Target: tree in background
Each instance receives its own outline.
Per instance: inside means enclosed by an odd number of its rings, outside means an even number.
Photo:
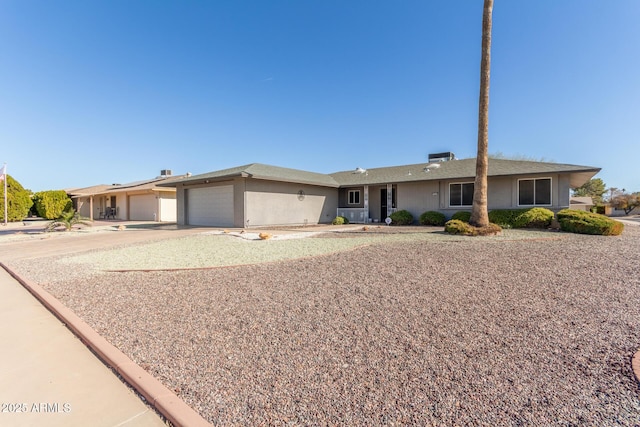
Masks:
[[[603,197],[605,192],[607,191],[605,183],[599,178],[594,178],[574,190],[573,195],[577,197],[591,197],[595,205],[601,205],[603,202]]]
[[[479,113],[478,126],[478,135],[476,165],[476,172],[474,186],[474,192],[471,216],[469,224],[479,227],[485,227],[489,225],[487,196],[488,190],[487,176],[488,174],[488,127],[489,105],[490,71],[492,19],[493,0],[484,0],[482,28],[482,44],[480,82]]]
[[[34,194],[33,199],[38,216],[47,219],[55,219],[60,218],[63,212],[71,210],[73,206],[72,201],[64,190],[51,190],[49,191],[42,191]]]
[[[28,213],[33,203],[31,198],[32,194],[31,191],[24,189],[21,184],[9,175],[6,175],[7,185],[7,220],[10,222],[21,221],[28,216]],[[0,190],[0,217],[2,217],[2,221],[4,221],[4,197],[2,197],[2,190]]]
[[[626,216],[634,209],[640,205],[640,192],[633,193],[631,194],[623,192],[618,192],[611,198],[610,202],[613,207],[617,209],[623,209]]]

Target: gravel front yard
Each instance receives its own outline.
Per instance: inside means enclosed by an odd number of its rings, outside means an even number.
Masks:
[[[230,236],[195,236],[68,257],[16,263],[11,266],[25,277],[40,283],[101,334],[164,383],[215,425],[468,425],[505,426],[518,425],[640,426],[640,390],[631,370],[630,358],[640,346],[640,227],[628,227],[621,237],[607,237],[507,231],[500,238],[462,238],[433,233],[368,233],[332,234],[297,240],[244,241]],[[200,267],[204,264],[227,267],[197,270],[114,273],[102,270]]]

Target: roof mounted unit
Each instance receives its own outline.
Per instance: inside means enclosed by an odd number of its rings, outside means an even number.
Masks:
[[[431,153],[428,155],[428,159],[429,163],[434,162],[441,162],[453,160],[456,160],[455,154],[452,152],[444,152],[442,153]]]
[[[357,167],[354,172],[354,173],[358,174],[362,174],[366,173],[366,169],[359,167]]]
[[[427,172],[428,172],[432,169],[436,169],[440,167],[440,164],[438,163],[429,163],[424,167],[424,171]]]
[[[161,176],[165,177],[172,176],[172,170],[161,170]]]

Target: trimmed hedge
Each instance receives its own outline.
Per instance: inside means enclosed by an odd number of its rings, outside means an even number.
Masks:
[[[401,210],[394,212],[389,216],[392,221],[392,225],[409,225],[413,223],[414,219],[411,213],[405,210]]]
[[[528,209],[503,209],[493,210],[489,212],[489,221],[505,228],[549,228],[554,217],[554,213],[550,210],[545,208],[530,208]]]
[[[340,225],[349,224],[349,219],[343,216],[336,216],[332,222],[333,225]]]
[[[446,219],[445,215],[439,212],[435,211],[427,211],[420,215],[419,220],[420,225],[442,226],[446,223]]]
[[[624,228],[624,224],[602,215],[589,212],[569,209],[563,209],[557,213],[558,220],[562,231],[584,234],[601,235],[620,235]]]
[[[469,223],[471,215],[471,212],[467,211],[457,211],[451,218],[451,220],[458,220],[464,222]]]

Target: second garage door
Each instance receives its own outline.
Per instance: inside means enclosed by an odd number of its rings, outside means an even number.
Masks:
[[[154,194],[148,195],[135,195],[129,196],[129,219],[133,221],[152,221],[156,220],[157,210],[157,200]]]
[[[187,190],[187,221],[189,225],[225,227],[234,227],[234,208],[233,185],[222,186],[191,189]]]

